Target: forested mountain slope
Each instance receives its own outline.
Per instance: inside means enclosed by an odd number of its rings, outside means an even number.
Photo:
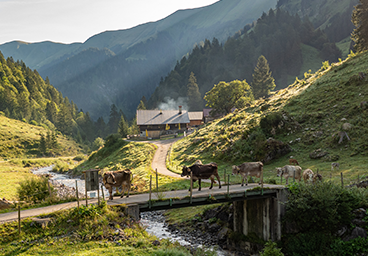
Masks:
[[[142,96],[149,98],[158,84],[160,77],[165,75],[174,66],[176,61],[192,49],[193,45],[207,38],[217,37],[221,42],[259,17],[263,12],[275,7],[277,0],[264,0],[260,1],[246,0],[223,0],[206,7],[178,11],[166,18],[156,22],[144,24],[130,29],[115,31],[107,31],[92,37],[82,44],[64,45],[57,44],[57,47],[44,42],[40,45],[49,47],[50,51],[37,55],[43,49],[34,45],[17,42],[11,42],[0,46],[0,49],[6,57],[11,55],[15,59],[32,59],[32,68],[36,67],[40,74],[44,77],[48,76],[52,84],[84,110],[90,112],[92,117],[96,119],[100,116],[108,116],[109,106],[114,103],[130,118],[134,115],[135,110]],[[88,63],[92,59],[91,63],[86,66],[81,66],[80,63]],[[99,50],[89,50],[93,47]]]
[[[325,33],[319,29],[315,29],[309,20],[302,21],[298,15],[292,15],[279,8],[274,11],[270,10],[268,14],[263,14],[254,26],[247,26],[241,31],[227,40],[223,46],[215,39],[211,42],[207,39],[203,45],[195,47],[188,57],[183,57],[173,70],[161,81],[159,86],[149,100],[149,107],[153,109],[168,98],[177,99],[181,97],[187,97],[187,87],[189,75],[193,72],[196,76],[199,89],[202,97],[219,81],[246,80],[250,84],[252,80],[252,76],[255,65],[259,56],[264,55],[268,61],[272,75],[275,79],[276,89],[284,88],[297,77],[310,70],[316,71],[324,61],[336,62],[342,55],[335,43],[330,41]],[[203,107],[205,102],[201,102]],[[314,63],[318,64],[317,68]]]
[[[48,79],[44,80],[37,71],[33,71],[26,66],[24,62],[20,61],[15,62],[12,58],[5,59],[0,51],[0,112],[6,117],[23,121],[25,123],[42,126],[46,129],[54,131],[58,131],[66,135],[70,135],[81,142],[85,140],[92,140],[95,136],[92,131],[93,127],[93,123],[88,113],[84,113],[80,111],[75,103],[62,95],[57,89],[51,85]]]

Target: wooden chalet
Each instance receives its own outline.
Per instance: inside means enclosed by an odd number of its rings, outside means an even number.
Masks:
[[[187,128],[190,122],[188,112],[184,110],[179,105],[179,110],[137,110],[137,124],[139,128],[141,136],[146,137],[154,138],[158,138],[164,134],[178,132]]]
[[[203,122],[203,111],[199,111],[197,112],[188,112],[190,122],[189,125],[193,127],[194,126],[200,126]]]

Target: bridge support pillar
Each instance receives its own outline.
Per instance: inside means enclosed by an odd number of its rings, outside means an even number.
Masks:
[[[140,219],[140,214],[139,205],[137,204],[130,204],[127,206],[126,213],[126,214],[133,218],[133,219],[138,220]]]
[[[265,198],[240,201],[234,202],[234,231],[246,235],[254,234],[258,237],[266,241],[270,240],[274,241],[281,240],[281,219],[285,212],[285,206],[283,203],[287,198],[287,192],[283,189],[279,189],[276,198]]]

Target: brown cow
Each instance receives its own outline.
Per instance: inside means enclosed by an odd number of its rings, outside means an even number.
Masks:
[[[296,159],[290,158],[289,160],[289,164],[291,165],[295,164],[293,165],[299,165],[298,161]]]
[[[201,179],[210,179],[211,181],[211,185],[209,189],[212,189],[213,185],[213,183],[216,183],[214,179],[214,177],[216,177],[219,183],[219,188],[221,188],[221,184],[219,175],[218,174],[217,164],[216,163],[212,163],[208,164],[202,165],[195,164],[189,167],[185,166],[183,166],[181,177],[188,176],[190,176],[192,172],[192,178],[193,182],[197,181],[198,179],[199,187],[198,191],[202,190],[201,189]]]
[[[108,190],[110,195],[109,194],[109,199],[113,201],[112,191],[114,186],[116,188],[116,192],[118,192],[118,188],[122,186],[121,199],[124,195],[125,189],[127,190],[127,197],[129,197],[129,195],[132,179],[133,177],[131,171],[128,169],[120,171],[109,171],[103,174],[103,182],[105,186]]]
[[[234,175],[241,174],[242,178],[242,181],[241,186],[245,185],[244,184],[244,180],[246,180],[246,187],[248,184],[248,176],[253,176],[259,178],[260,178],[259,184],[261,184],[263,176],[262,177],[263,171],[263,163],[261,162],[246,162],[238,166],[234,165],[232,167],[232,174]]]
[[[289,177],[294,177],[294,172],[295,174],[295,179],[299,181],[300,183],[301,179],[301,173],[302,169],[300,166],[286,165],[284,167],[280,167],[276,168],[278,177],[281,176],[285,177],[287,186]]]
[[[322,175],[317,173],[318,174],[314,174],[313,181],[313,183],[316,183],[316,181],[322,181]]]

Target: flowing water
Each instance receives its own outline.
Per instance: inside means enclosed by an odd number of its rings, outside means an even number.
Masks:
[[[160,239],[168,239],[179,242],[182,246],[188,246],[196,248],[198,247],[202,247],[201,243],[197,243],[190,238],[181,236],[178,231],[170,232],[165,223],[165,219],[161,211],[156,212],[147,212],[141,213],[141,219],[140,221],[145,228],[147,232],[155,236]],[[85,194],[85,181],[81,179],[77,178],[72,178],[67,175],[52,172],[52,166],[46,167],[31,171],[37,175],[41,175],[50,174],[52,180],[56,181],[70,188],[76,188],[76,184],[77,182],[78,192],[84,194]],[[226,252],[220,249],[213,247],[212,250],[216,250],[218,256],[233,255],[228,252]],[[87,194],[91,197],[96,197],[95,192],[88,191]],[[104,189],[104,194],[106,198],[109,195],[108,190]]]

